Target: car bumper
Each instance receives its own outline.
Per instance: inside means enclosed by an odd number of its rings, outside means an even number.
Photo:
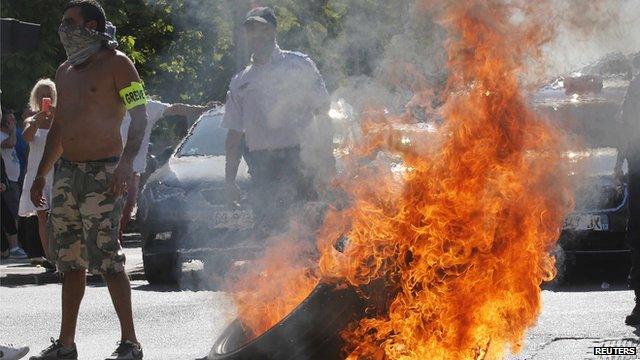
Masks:
[[[212,225],[215,213],[223,211],[229,211],[229,207],[222,205],[213,205],[207,202],[198,195],[169,197],[165,199],[154,199],[149,192],[145,192],[140,200],[139,213],[141,231],[151,237],[144,240],[148,243],[158,243],[163,242],[172,243],[175,249],[194,249],[206,247],[215,248],[230,247],[248,237],[253,224],[248,222],[243,226],[232,229],[217,228]],[[244,208],[239,211],[248,211]]]

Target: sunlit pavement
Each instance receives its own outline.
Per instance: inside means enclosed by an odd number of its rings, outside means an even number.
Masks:
[[[594,355],[594,347],[601,346],[638,346],[637,341],[639,332],[635,328],[624,325],[624,319],[633,306],[633,292],[628,290],[613,289],[605,290],[598,290],[585,286],[553,292],[545,290],[542,294],[543,302],[543,309],[537,325],[530,330],[526,338],[523,351],[510,359],[542,359],[546,360],[567,359],[605,359],[605,357]]]
[[[221,292],[205,291],[184,291],[149,287],[145,281],[134,281],[132,295],[134,306],[134,314],[138,336],[143,346],[146,359],[194,359],[205,356],[209,351],[214,337],[220,332],[232,315],[227,312],[231,307],[228,297]],[[49,337],[58,337],[60,313],[60,284],[49,284],[38,286],[30,285],[22,287],[10,288],[4,287],[0,288],[0,325],[1,341],[30,346],[32,355],[49,344]],[[119,325],[105,285],[88,286],[81,308],[77,333],[77,343],[80,360],[103,359],[113,351],[119,338]]]
[[[537,325],[528,332],[522,352],[507,359],[606,359],[592,354],[595,346],[636,346],[639,332],[635,328],[624,326],[624,318],[633,306],[633,293],[627,289],[618,273],[609,279],[584,278],[554,291],[546,290],[542,291],[543,309]],[[205,287],[188,279],[202,278],[205,274],[185,273],[187,283],[180,289],[152,286],[141,280],[132,281],[132,292],[137,330],[144,349],[146,359],[195,359],[206,355],[214,339],[233,316],[233,307],[227,294],[212,290],[197,290]],[[49,337],[57,337],[60,312],[60,284],[0,287],[1,342],[30,345],[33,354],[48,345]],[[114,348],[119,336],[118,323],[106,287],[99,283],[88,286],[82,306],[78,329],[77,342],[81,360],[104,359]],[[132,261],[140,256],[140,249],[126,249]],[[603,284],[604,280],[611,281],[611,285]]]
[[[224,293],[210,290],[193,291],[186,288],[178,289],[171,287],[150,286],[145,280],[133,280],[132,285],[132,296],[136,329],[144,350],[145,359],[195,359],[207,355],[215,337],[233,317],[230,300]],[[57,338],[59,330],[61,285],[57,284],[10,286],[4,283],[0,287],[0,342],[28,345],[31,349],[30,356],[49,345],[50,337]],[[116,347],[116,341],[120,340],[119,326],[106,285],[94,282],[88,285],[81,308],[77,332],[79,360],[105,359]],[[141,248],[129,248],[125,250],[130,266],[141,266]],[[25,265],[23,271],[28,272]]]

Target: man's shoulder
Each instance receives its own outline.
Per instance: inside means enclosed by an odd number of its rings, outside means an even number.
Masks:
[[[106,51],[105,56],[104,54],[106,60],[118,66],[127,65],[127,66],[131,64],[132,64],[132,62],[128,56],[124,53],[118,50],[104,49]]]
[[[298,51],[294,51],[282,50],[283,57],[283,61],[288,67],[300,69],[302,71],[317,72],[317,67],[315,63],[310,56],[304,53]]]

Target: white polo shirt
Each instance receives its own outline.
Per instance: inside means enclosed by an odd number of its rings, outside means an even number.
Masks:
[[[146,107],[148,121],[140,148],[140,149],[133,162],[133,170],[137,173],[145,173],[147,163],[146,163],[149,144],[150,140],[151,132],[156,122],[163,117],[164,111],[171,105],[153,100],[148,100]],[[131,122],[131,117],[128,111],[127,111],[121,125],[121,132],[123,147],[125,146],[128,134],[128,130]]]
[[[325,108],[329,110],[330,100],[324,82],[314,62],[306,54],[281,50],[277,45],[269,62],[262,65],[253,63],[232,78],[227,95],[226,111],[220,127],[244,132],[247,146],[250,151],[283,149],[300,145],[302,132],[313,119],[314,112]]]

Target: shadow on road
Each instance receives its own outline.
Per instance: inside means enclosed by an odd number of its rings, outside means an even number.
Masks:
[[[569,262],[564,263],[558,271],[558,274],[554,280],[548,283],[542,285],[542,289],[558,292],[578,292],[601,291],[625,291],[629,290],[627,280],[630,264],[628,256],[611,257],[607,258],[605,257],[591,256],[588,257],[573,259]]]
[[[204,269],[192,270],[183,270],[179,284],[168,284],[158,285],[146,284],[133,287],[134,290],[146,291],[163,292],[197,291],[222,291],[222,285],[221,287],[222,279],[210,276]]]

